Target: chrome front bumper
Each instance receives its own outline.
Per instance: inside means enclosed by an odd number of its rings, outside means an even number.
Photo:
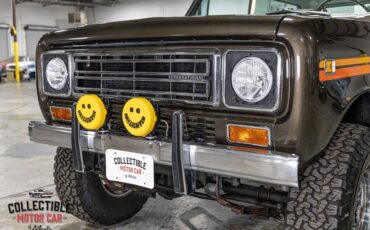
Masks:
[[[184,159],[184,165],[186,169],[226,176],[241,178],[254,181],[294,187],[298,187],[298,163],[299,157],[295,155],[275,152],[260,153],[252,149],[242,149],[243,151],[236,150],[230,147],[220,146],[203,146],[184,143],[183,148],[184,156],[189,159]],[[151,155],[156,163],[171,166],[171,156],[172,143],[161,141],[152,141],[139,138],[135,138],[112,135],[106,133],[87,131],[81,131],[81,146],[82,150],[96,152],[104,154],[107,149],[116,149],[146,154]],[[68,148],[71,148],[71,128],[62,126],[48,125],[43,122],[37,122],[33,121],[29,123],[29,131],[30,139],[35,142]]]

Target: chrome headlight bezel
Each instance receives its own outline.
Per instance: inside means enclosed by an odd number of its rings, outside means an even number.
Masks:
[[[52,52],[48,53],[43,53],[41,56],[42,85],[43,89],[43,93],[48,96],[65,97],[69,97],[71,96],[72,88],[72,73],[73,75],[72,66],[72,59],[71,55],[64,53],[55,53]],[[60,89],[56,89],[52,87],[49,83],[47,79],[46,73],[46,69],[49,62],[56,58],[57,58],[63,61],[67,69],[68,74],[67,79],[64,85]]]
[[[266,62],[265,62],[261,59],[257,57],[246,57],[239,61],[235,66],[232,72],[231,77],[231,84],[234,91],[239,97],[241,99],[248,103],[257,103],[261,101],[266,98],[271,91],[272,89],[273,82],[273,78],[272,73]],[[264,90],[260,95],[254,98],[247,97],[251,95],[245,95],[241,92],[241,88],[246,87],[244,86],[248,85],[245,81],[250,80],[253,80],[252,84],[256,81],[258,77],[256,75],[248,77],[242,76],[237,76],[238,74],[238,70],[240,70],[244,67],[242,65],[250,62],[254,62],[254,64],[259,64],[259,66],[265,70],[266,77],[264,82],[268,85],[265,85]],[[242,80],[243,77],[244,77],[244,82],[242,87],[236,85],[238,81]],[[248,92],[254,94],[255,93],[256,95],[256,91],[254,92]],[[249,74],[252,75],[254,74],[250,74],[251,71],[250,70]],[[254,77],[254,79],[251,79],[251,77]],[[244,74],[248,74],[249,73],[244,73]],[[238,80],[236,79],[239,78]]]
[[[282,98],[281,92],[282,84],[282,70],[283,72],[282,53],[276,48],[241,49],[230,49],[225,52],[223,58],[223,65],[224,69],[223,76],[223,102],[225,106],[230,109],[257,112],[263,112],[272,113],[277,111],[280,106]],[[232,84],[232,74],[234,69],[238,63],[245,59],[254,57],[260,59],[267,64],[272,74],[272,84],[268,94],[264,98],[259,101],[253,102],[242,99],[235,91]]]

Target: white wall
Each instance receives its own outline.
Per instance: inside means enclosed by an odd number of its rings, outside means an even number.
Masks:
[[[40,4],[30,3],[24,3],[17,6],[17,19],[18,39],[20,55],[26,55],[26,35],[24,29],[24,25],[32,25],[53,26],[57,26],[56,21],[59,20],[68,20],[68,13],[76,11],[73,7],[53,6],[45,6],[45,7]],[[11,0],[0,0],[0,23],[12,24],[12,19]],[[13,48],[11,44],[8,45],[11,49],[11,53],[13,54]],[[9,38],[10,42],[13,40]]]
[[[102,23],[116,21],[127,20],[151,17],[184,16],[193,0],[121,0],[122,2],[111,7],[100,6],[95,8],[95,10],[88,10],[88,18],[90,23]],[[25,3],[17,5],[17,17],[18,39],[20,55],[26,55],[26,34],[24,30],[25,25],[58,26],[62,29],[72,26],[68,22],[68,13],[71,13],[75,11],[75,7],[57,6],[53,5],[47,6],[35,3]],[[3,23],[12,24],[11,0],[0,0],[0,24]],[[10,53],[13,54],[12,39],[10,36],[9,41]]]
[[[111,7],[95,7],[95,23],[103,23],[115,21],[128,20],[144,18],[153,17],[161,17],[180,16],[184,16],[187,11],[193,0],[122,0],[122,2],[118,4]]]

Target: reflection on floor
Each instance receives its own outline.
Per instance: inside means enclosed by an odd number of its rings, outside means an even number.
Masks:
[[[0,84],[0,182],[0,230],[23,229],[43,229],[48,225],[50,229],[63,229],[68,230],[73,229],[96,229],[70,215],[62,212],[47,212],[33,211],[33,203],[44,205],[53,201],[57,203],[58,199],[55,195],[52,172],[55,147],[31,143],[27,135],[27,125],[29,120],[42,120],[36,95],[35,82],[18,84],[12,83]],[[282,229],[282,222],[272,219],[255,218],[243,215],[236,215],[228,209],[212,201],[201,200],[193,197],[183,197],[170,201],[158,197],[154,199],[149,199],[143,210],[130,220],[115,229],[143,229],[147,230],[156,229],[259,229]],[[28,192],[41,187],[53,193],[52,198],[31,198]],[[55,222],[40,224],[20,223],[30,221],[31,215],[17,215],[16,210],[20,210],[23,206],[27,211],[19,213],[34,214],[44,214],[36,217],[43,218],[44,222]],[[36,228],[40,226],[44,228]]]

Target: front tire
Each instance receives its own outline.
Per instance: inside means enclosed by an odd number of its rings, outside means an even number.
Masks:
[[[321,156],[310,165],[305,168],[300,176],[300,189],[291,189],[287,206],[285,222],[285,229],[369,229],[367,228],[358,228],[361,223],[361,218],[366,216],[366,212],[370,211],[369,207],[360,207],[359,201],[361,190],[361,186],[369,168],[370,139],[369,132],[369,128],[360,125],[350,124],[341,124]],[[370,194],[363,194],[368,197]]]
[[[56,191],[62,203],[66,208],[68,212],[80,219],[97,226],[110,226],[118,224],[130,218],[140,211],[148,198],[147,196],[133,192],[130,192],[123,196],[115,196],[109,193],[106,188],[104,188],[100,178],[97,174],[91,172],[83,173],[78,173],[73,169],[72,154],[72,149],[58,148],[55,158],[54,169],[54,178],[56,187]]]

